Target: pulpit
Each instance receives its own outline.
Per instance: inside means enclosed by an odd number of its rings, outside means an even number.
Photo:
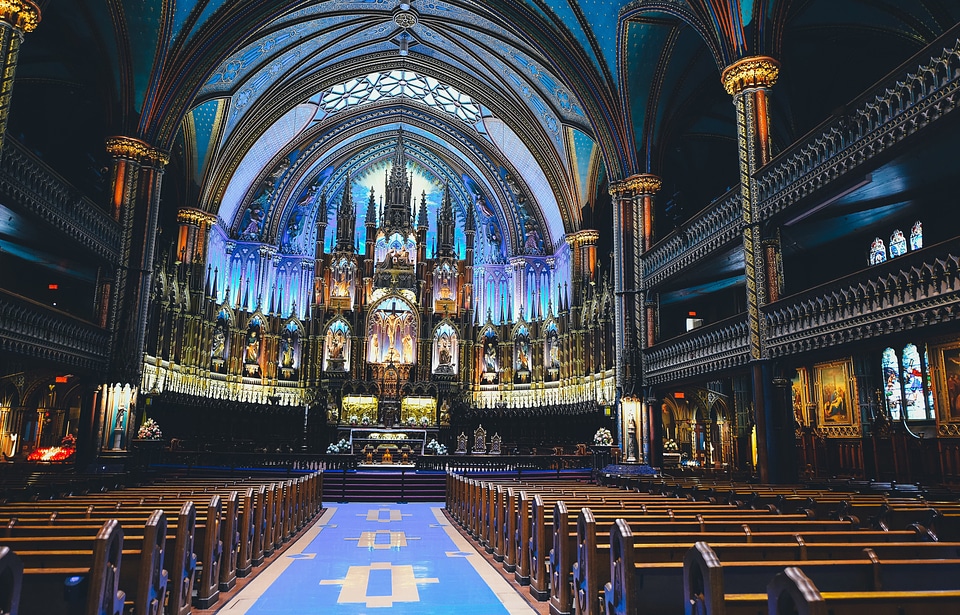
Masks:
[[[477,454],[487,454],[486,433],[481,424],[474,432],[474,441],[472,453]]]
[[[468,437],[462,432],[457,438],[457,449],[455,450],[455,454],[467,454],[467,445]]]

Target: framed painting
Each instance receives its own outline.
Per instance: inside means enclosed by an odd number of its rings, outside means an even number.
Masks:
[[[952,343],[936,347],[933,356],[937,363],[934,367],[936,402],[940,423],[960,422],[960,340]]]
[[[844,360],[815,365],[815,388],[818,425],[822,427],[855,425],[857,421],[857,397],[855,384],[851,376],[852,371],[849,360]]]
[[[810,419],[808,407],[808,377],[806,368],[797,368],[791,381],[792,397],[792,403],[795,420],[800,424],[810,426]]]

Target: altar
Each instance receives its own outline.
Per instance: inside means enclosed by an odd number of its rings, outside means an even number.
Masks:
[[[393,429],[381,427],[352,427],[342,437],[350,443],[354,454],[363,454],[372,450],[378,453],[381,458],[384,452],[388,452],[398,462],[405,448],[408,453],[420,455],[425,454],[426,444],[432,439],[437,437],[438,428],[399,428]]]

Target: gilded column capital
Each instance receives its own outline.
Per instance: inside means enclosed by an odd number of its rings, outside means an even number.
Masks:
[[[609,189],[610,196],[619,196],[628,192],[636,194],[654,194],[659,191],[662,185],[662,180],[657,176],[646,172],[641,174],[635,174],[622,180],[611,182]]]
[[[159,149],[152,147],[142,140],[130,137],[120,136],[106,138],[106,151],[112,156],[118,158],[126,158],[144,164],[150,164],[162,167],[169,163],[169,154]]]
[[[572,246],[579,245],[584,245],[595,244],[599,238],[599,231],[590,229],[585,229],[565,235],[565,239],[566,243]]]
[[[779,63],[773,58],[766,56],[754,56],[741,59],[725,68],[721,75],[721,81],[726,91],[733,96],[749,88],[771,87],[776,83],[779,73]]]
[[[29,33],[36,29],[40,21],[41,16],[41,12],[38,6],[33,2],[29,0],[0,0],[0,21],[5,22],[17,29],[25,33]]]
[[[217,217],[213,214],[193,208],[181,208],[177,214],[177,221],[181,224],[188,224],[200,227],[205,223],[208,225],[212,225],[217,221]]]

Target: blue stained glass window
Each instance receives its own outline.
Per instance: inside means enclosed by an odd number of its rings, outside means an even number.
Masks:
[[[909,344],[904,347],[902,355],[904,398],[904,406],[907,419],[928,419],[923,391],[923,373],[918,350],[914,344]]]
[[[890,237],[890,245],[889,247],[890,257],[893,258],[903,255],[907,252],[907,245],[906,240],[901,230],[897,229]]]
[[[916,250],[923,247],[922,230],[922,225],[920,221],[916,221],[911,229],[910,238],[910,250]]]
[[[897,420],[900,418],[902,399],[899,371],[899,366],[896,353],[893,348],[888,348],[883,351],[881,363],[884,381],[884,390],[887,408],[890,413],[892,419]]]
[[[886,249],[883,240],[877,236],[871,245],[868,260],[869,265],[873,265],[885,262],[887,258],[886,253]]]

